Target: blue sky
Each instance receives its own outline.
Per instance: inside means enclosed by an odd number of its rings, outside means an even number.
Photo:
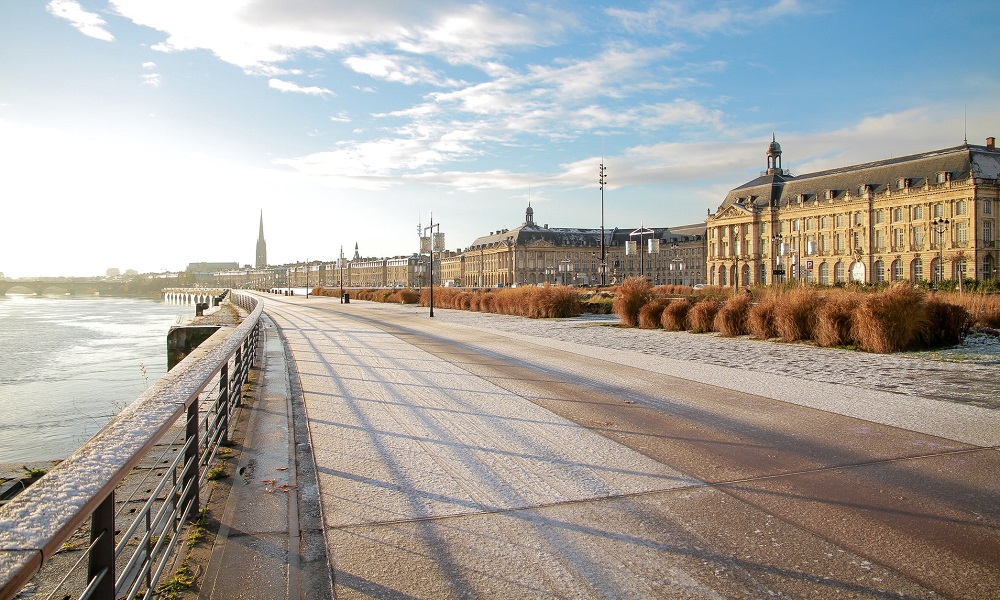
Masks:
[[[603,152],[608,181],[604,198],[606,227],[669,226],[699,222],[734,188],[766,168],[764,152],[773,132],[783,147],[783,167],[799,173],[952,146],[1000,134],[1000,69],[991,53],[1000,32],[1000,2],[785,0],[770,1],[516,2],[257,0],[54,0],[0,3],[0,271],[9,277],[44,275],[100,275],[109,267],[147,272],[182,269],[192,261],[253,262],[259,214],[263,211],[270,263],[334,258],[358,244],[364,256],[406,255],[417,250],[417,223],[440,222],[450,250],[467,246],[479,235],[521,224],[530,197],[537,221],[556,227],[600,227],[601,198],[597,180]]]

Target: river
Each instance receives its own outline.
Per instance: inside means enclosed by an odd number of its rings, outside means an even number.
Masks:
[[[91,437],[116,414],[166,372],[166,336],[171,325],[185,321],[195,313],[192,305],[167,304],[151,299],[86,296],[0,296],[0,463],[33,462],[65,458]]]

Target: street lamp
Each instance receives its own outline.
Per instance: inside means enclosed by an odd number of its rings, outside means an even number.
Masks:
[[[656,233],[652,230],[644,228],[643,224],[641,223],[639,228],[630,233],[630,237],[639,236],[639,240],[637,248],[637,252],[640,258],[640,274],[645,280],[644,261],[644,255],[645,251],[643,247],[643,237],[646,233],[651,234]]]
[[[939,258],[938,269],[938,285],[943,281],[943,235],[945,231],[947,231],[950,225],[950,220],[942,217],[937,217],[931,221],[931,229],[937,233],[938,241]]]
[[[601,254],[600,273],[600,283],[602,287],[606,285],[606,253],[605,240],[604,217],[604,188],[606,184],[606,168],[603,161],[604,159],[602,150],[602,161],[599,166],[599,183],[601,194],[601,231],[600,250]]]
[[[772,236],[772,241],[776,248],[774,256],[775,256],[775,268],[772,274],[780,278],[778,283],[784,282],[783,278],[785,274],[785,271],[781,262],[783,238],[782,234],[778,233]]]
[[[433,291],[434,285],[433,280],[434,268],[434,253],[436,249],[440,253],[444,248],[443,236],[440,232],[440,223],[436,224],[433,221],[433,215],[431,212],[430,226],[422,228],[423,238],[428,240],[428,248],[430,255],[429,282],[429,317],[434,317],[434,308]],[[432,236],[427,236],[428,230]]]

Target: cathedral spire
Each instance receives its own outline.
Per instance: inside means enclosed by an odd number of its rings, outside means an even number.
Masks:
[[[264,268],[267,266],[266,243],[264,237],[262,210],[261,209],[258,240],[256,247],[256,259],[255,264],[256,268]]]

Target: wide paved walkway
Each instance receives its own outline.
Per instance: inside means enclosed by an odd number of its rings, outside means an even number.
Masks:
[[[692,359],[663,332],[622,331],[584,322],[544,322],[437,310],[433,320],[420,308],[312,298],[265,296],[265,310],[285,337],[291,395],[300,395],[308,428],[294,444],[313,450],[323,534],[337,598],[757,598],[761,597],[876,598],[1000,598],[1000,411],[926,398],[918,392],[890,393],[885,381],[864,381],[864,369],[846,383],[836,380],[860,354],[818,352],[813,348],[751,343],[742,363],[730,366]],[[762,367],[790,355],[827,375],[808,379]],[[288,589],[304,597],[323,589],[316,571],[303,570]],[[919,380],[919,367],[910,363],[902,380]],[[291,512],[306,512],[311,501],[307,494]],[[656,351],[629,345],[658,340]],[[606,339],[620,334],[619,347]]]

